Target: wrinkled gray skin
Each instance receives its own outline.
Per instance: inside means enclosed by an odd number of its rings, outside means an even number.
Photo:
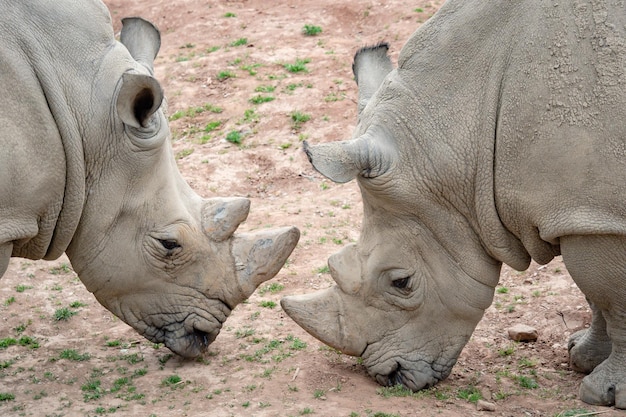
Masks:
[[[152,64],[160,45],[160,34],[150,23],[138,18],[125,19],[120,42],[115,40],[108,11],[101,2],[66,0],[20,2],[0,0],[0,141],[0,276],[4,273],[11,256],[35,259],[54,259],[66,252],[77,274],[99,302],[151,341],[162,342],[175,353],[191,358],[200,355],[215,338],[232,309],[251,294],[259,284],[276,275],[300,238],[296,227],[251,234],[233,234],[247,215],[250,203],[244,198],[218,198],[203,200],[191,190],[180,175],[172,153],[168,123],[161,107],[163,91],[152,75]]]
[[[520,1],[448,0],[436,15],[416,31],[400,53],[398,68],[393,69],[384,44],[358,52],[353,67],[359,88],[359,120],[352,140],[305,148],[314,168],[338,183],[356,178],[365,204],[362,232],[357,243],[330,257],[328,263],[336,286],[313,294],[287,297],[281,301],[286,312],[312,335],[347,354],[361,356],[370,374],[383,386],[400,383],[413,390],[429,387],[448,376],[459,354],[492,300],[502,263],[524,271],[532,258],[543,265],[561,253],[570,273],[593,307],[592,328],[572,336],[569,346],[572,366],[588,374],[580,387],[580,398],[585,402],[626,408],[626,122],[626,10],[623,2],[585,1]]]

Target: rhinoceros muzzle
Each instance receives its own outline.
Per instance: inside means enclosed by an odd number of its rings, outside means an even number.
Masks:
[[[396,363],[395,369],[390,373],[386,375],[380,374],[374,374],[373,376],[380,385],[392,387],[393,386],[401,385],[415,392],[424,389],[430,388],[442,379],[436,377],[431,367],[424,362],[419,362],[416,370],[403,367],[400,363]],[[372,373],[368,367],[368,372]]]

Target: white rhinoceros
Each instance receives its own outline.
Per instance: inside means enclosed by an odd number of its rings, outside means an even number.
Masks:
[[[124,19],[120,44],[114,37],[109,12],[101,2],[93,0],[15,1],[0,0],[0,177],[0,276],[5,272],[11,256],[35,259],[54,259],[66,252],[77,274],[100,303],[151,341],[162,342],[174,352],[188,358],[200,355],[215,338],[232,309],[251,294],[259,284],[276,275],[298,241],[299,231],[293,227],[234,236],[234,231],[248,214],[249,200],[242,198],[219,198],[204,200],[194,193],[179,174],[172,151],[168,123],[161,108],[163,93],[153,74],[153,62],[160,45],[160,33],[148,22],[138,18]]]
[[[624,1],[550,1],[448,0],[436,15],[414,33],[400,53],[398,67],[394,70],[383,45],[365,49],[356,54],[353,68],[359,89],[359,117],[352,140],[304,148],[315,169],[338,183],[356,178],[363,197],[364,217],[360,239],[328,259],[331,274],[338,285],[320,292],[283,298],[282,307],[301,326],[322,341],[350,355],[360,355],[370,374],[383,385],[400,383],[416,391],[446,378],[485,310],[491,304],[502,263],[524,271],[532,258],[544,264],[560,253],[572,277],[591,303],[593,322],[591,328],[570,338],[570,356],[575,368],[588,372],[580,388],[580,398],[588,403],[626,407],[626,13]]]

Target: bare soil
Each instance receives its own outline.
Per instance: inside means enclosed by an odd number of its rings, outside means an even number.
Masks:
[[[0,339],[6,343],[11,337],[19,343],[0,349],[0,414],[4,416],[89,416],[100,415],[165,416],[473,416],[508,416],[625,415],[613,409],[589,406],[576,399],[582,375],[569,369],[566,337],[590,323],[589,307],[559,259],[546,266],[533,265],[523,274],[504,267],[499,291],[449,378],[432,389],[415,395],[380,388],[356,358],[340,354],[309,336],[280,310],[279,298],[331,286],[332,280],[325,267],[327,257],[358,237],[362,215],[361,197],[355,182],[339,185],[326,181],[310,167],[301,149],[302,139],[315,143],[348,138],[355,124],[357,92],[350,69],[353,55],[359,47],[388,40],[393,61],[410,34],[436,11],[441,1],[294,0],[290,1],[107,0],[117,32],[123,16],[142,16],[154,22],[162,31],[162,46],[155,71],[166,92],[179,168],[193,188],[202,196],[244,196],[252,199],[252,211],[242,230],[296,224],[303,236],[284,269],[245,303],[237,307],[205,357],[196,361],[184,360],[145,339],[98,304],[79,281],[65,257],[51,263],[14,259],[0,284]],[[507,337],[507,328],[519,322],[537,327],[540,339],[533,343],[514,343]],[[477,393],[495,406],[495,411],[478,411]],[[304,25],[317,26],[323,31],[315,36],[303,35]],[[290,72],[285,65],[305,61],[306,71]],[[63,308],[78,314],[57,321],[54,313]],[[240,146],[225,139],[233,130],[241,135]],[[294,122],[296,112],[310,116],[308,121]],[[274,97],[268,103],[256,97]]]

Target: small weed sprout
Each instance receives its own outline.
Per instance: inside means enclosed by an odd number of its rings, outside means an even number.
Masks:
[[[293,126],[295,130],[299,130],[302,126],[302,124],[310,120],[311,116],[309,114],[303,113],[299,111],[293,111],[290,116]]]
[[[270,85],[261,85],[257,87],[256,87],[254,91],[256,92],[265,93],[270,93],[275,91],[275,87]]]
[[[226,70],[224,71],[220,71],[217,75],[217,79],[220,81],[224,81],[230,78],[234,78],[237,76],[231,71]]]
[[[498,352],[499,355],[504,357],[512,355],[515,351],[515,346],[513,345],[511,345],[507,347],[502,349],[499,349]]]
[[[497,293],[502,294],[507,294],[509,290],[507,287],[498,287],[496,291]]]
[[[224,15],[225,18],[232,18],[236,17],[236,14],[231,12],[226,12]]]
[[[325,395],[325,391],[321,389],[316,389],[314,392],[313,397],[317,399],[321,399]]]
[[[182,380],[180,376],[179,376],[175,374],[170,376],[163,379],[162,381],[162,385],[174,388],[181,383]]]
[[[306,36],[315,36],[321,33],[322,33],[322,28],[318,26],[313,25],[305,24],[302,30],[303,34]]]
[[[248,41],[247,38],[240,38],[230,43],[229,46],[234,47],[238,46],[242,46],[247,45]]]
[[[242,143],[242,135],[239,131],[233,130],[226,135],[226,141],[238,145]]]
[[[308,69],[306,68],[306,64],[310,62],[310,59],[306,58],[308,59],[296,59],[295,63],[290,63],[284,64],[284,68],[289,72],[294,73],[304,72],[308,72]]]
[[[62,307],[64,308],[57,309],[54,314],[54,319],[57,321],[66,321],[70,319],[70,318],[78,313],[67,308],[68,307]]]
[[[326,265],[324,266],[319,268],[315,271],[319,274],[325,274],[330,273],[330,269],[329,269],[328,265]]]
[[[0,402],[11,401],[15,399],[15,395],[11,393],[0,392]]]
[[[260,295],[262,295],[268,292],[274,294],[284,289],[284,285],[280,283],[274,282],[275,283],[268,284],[259,290]]]
[[[90,359],[90,357],[89,353],[79,354],[76,350],[70,349],[65,349],[60,353],[59,358],[74,361],[86,361]]]
[[[479,389],[471,385],[466,388],[458,390],[457,397],[461,399],[464,399],[470,402],[475,403],[479,400],[483,398],[481,393]]]
[[[32,289],[33,288],[32,286],[24,285],[21,284],[16,286],[16,292],[21,293],[28,289]]]
[[[260,104],[270,102],[276,99],[272,96],[268,96],[260,95],[260,94],[255,96],[248,100],[253,104]]]

